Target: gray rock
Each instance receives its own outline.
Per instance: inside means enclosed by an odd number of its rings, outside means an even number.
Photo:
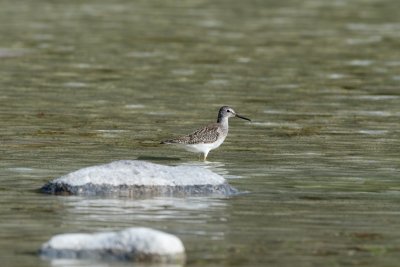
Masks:
[[[231,195],[237,193],[237,190],[229,185],[223,177],[207,169],[193,166],[177,166],[173,167],[136,160],[121,160],[102,165],[89,167],[78,170],[61,177],[53,180],[44,185],[39,191],[51,194],[93,195],[116,195],[137,197],[144,196],[160,195],[165,196],[208,195]]]
[[[80,259],[113,260],[172,263],[183,263],[185,260],[185,249],[180,239],[173,235],[148,228],[129,228],[119,232],[108,232],[89,234],[63,234],[52,237],[49,241],[42,245],[40,252],[41,257],[45,259]]]

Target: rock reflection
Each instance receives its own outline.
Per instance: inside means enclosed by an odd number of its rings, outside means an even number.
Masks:
[[[131,267],[133,263],[129,262],[117,262],[111,261],[109,262],[101,261],[83,260],[69,259],[58,259],[54,260],[50,261],[52,267],[127,267]],[[171,264],[153,263],[149,263],[143,264],[139,263],[135,263],[134,266],[137,267],[180,267],[184,265],[182,264]]]
[[[69,197],[60,197],[60,201],[65,205],[66,213],[66,217],[73,220],[73,224],[81,224],[84,222],[106,223],[114,226],[129,225],[135,224],[139,226],[147,225],[146,222],[165,222],[166,225],[169,220],[178,221],[182,221],[193,220],[197,221],[209,218],[200,212],[202,210],[217,210],[220,214],[225,208],[227,204],[220,199],[200,197],[181,198],[165,197],[160,197],[141,199],[117,198],[93,198]],[[74,217],[80,218],[75,222]]]

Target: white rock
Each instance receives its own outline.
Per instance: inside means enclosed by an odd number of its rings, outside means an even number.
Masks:
[[[121,160],[102,165],[84,168],[68,174],[53,181],[58,182],[67,183],[74,186],[80,186],[88,183],[97,184],[107,184],[116,186],[121,185],[141,185],[176,186],[214,184],[220,184],[226,182],[223,177],[207,169],[198,167],[186,166],[179,166],[173,167],[141,161],[125,160]]]
[[[185,255],[185,249],[180,239],[173,235],[147,228],[131,228],[118,232],[111,232],[88,234],[63,234],[52,237],[47,243],[43,244],[40,253],[42,257],[50,259],[65,258],[73,259],[80,258],[129,260],[136,261],[150,261],[173,262],[180,262],[184,261]]]
[[[205,193],[221,193],[225,195],[231,193],[236,192],[235,188],[230,187],[222,176],[202,167],[192,166],[177,166],[173,167],[136,160],[121,160],[102,165],[87,167],[70,173],[54,180],[42,187],[42,191],[48,193],[91,194],[99,194],[129,191],[129,194],[166,193],[170,194],[179,193],[192,193],[201,194],[203,190]]]

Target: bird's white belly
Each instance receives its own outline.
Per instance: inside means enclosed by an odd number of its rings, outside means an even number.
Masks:
[[[193,152],[199,153],[197,152],[206,153],[220,146],[223,142],[225,138],[221,139],[223,138],[220,139],[213,143],[205,143],[195,144],[185,145],[185,149],[188,151]]]

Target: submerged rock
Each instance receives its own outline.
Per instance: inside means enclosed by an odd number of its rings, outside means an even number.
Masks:
[[[80,234],[82,233],[56,235],[43,245],[40,250],[40,255],[46,259],[95,259],[116,260],[139,261],[157,262],[180,263],[184,262],[185,258],[185,249],[180,239],[176,236],[148,228],[129,228],[119,232],[109,232],[89,234]]]
[[[40,190],[45,193],[55,194],[92,195],[113,194],[129,196],[158,195],[208,195],[212,194],[223,195],[230,195],[238,192],[237,190],[229,185],[223,177],[205,168],[190,166],[177,166],[173,167],[136,160],[121,160],[102,165],[83,168],[51,181],[44,185]]]

